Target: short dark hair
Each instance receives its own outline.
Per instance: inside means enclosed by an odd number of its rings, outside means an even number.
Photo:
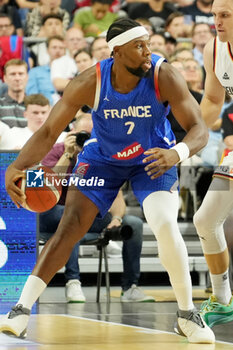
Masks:
[[[125,18],[120,18],[113,22],[110,26],[107,32],[106,39],[107,43],[108,42],[115,37],[125,32],[126,31],[135,27],[142,26],[139,23],[129,18],[127,18],[123,17]]]
[[[45,96],[41,94],[33,94],[29,95],[24,98],[24,104],[26,109],[28,106],[29,105],[36,105],[45,106],[50,105],[50,103],[48,99]]]
[[[42,25],[44,25],[47,20],[51,18],[57,19],[61,21],[62,23],[63,21],[63,17],[59,14],[54,13],[50,13],[43,17],[42,21]]]

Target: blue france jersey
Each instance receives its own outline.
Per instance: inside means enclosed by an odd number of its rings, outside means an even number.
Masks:
[[[159,67],[164,59],[156,55],[152,55],[152,61],[151,76],[148,78],[142,78],[134,89],[127,94],[123,94],[115,91],[111,83],[111,70],[113,62],[112,58],[97,63],[97,80],[95,102],[92,115],[94,125],[91,140],[87,141],[84,151],[89,157],[94,158],[102,159],[109,162],[128,165],[139,164],[145,156],[143,153],[147,150],[153,147],[170,148],[175,144],[175,137],[173,133],[169,122],[166,117],[170,107],[165,107],[163,103],[159,102],[156,92],[158,91],[157,79]]]

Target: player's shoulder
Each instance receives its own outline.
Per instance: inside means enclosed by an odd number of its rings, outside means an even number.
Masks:
[[[76,90],[90,91],[90,89],[96,85],[96,74],[97,76],[96,69],[96,65],[87,69],[81,73],[76,76],[76,77],[72,79],[72,87]]]

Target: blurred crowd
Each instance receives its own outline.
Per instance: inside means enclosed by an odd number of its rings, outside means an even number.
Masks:
[[[66,86],[70,80],[89,67],[99,61],[110,57],[111,53],[105,38],[106,32],[109,26],[116,18],[127,16],[141,23],[150,32],[151,52],[163,57],[180,71],[195,99],[200,103],[203,95],[205,76],[203,57],[203,51],[206,44],[215,34],[214,22],[211,10],[212,0],[62,0],[0,0],[0,149],[20,149],[30,136],[37,130],[47,117],[50,109],[61,97]],[[191,159],[191,164],[197,166],[216,166],[219,162],[223,153],[229,152],[233,147],[231,128],[233,131],[233,107],[226,95],[226,102],[219,119],[209,131],[209,142],[202,152]],[[170,111],[168,116],[178,143],[184,137],[185,132],[176,121]],[[35,113],[28,118],[28,108],[30,115],[32,103],[28,105],[27,97],[32,95],[33,104],[40,107],[36,110],[46,109],[46,113]],[[72,128],[68,126],[59,140],[63,140],[66,134]],[[184,180],[183,187],[189,186]],[[20,135],[18,141],[15,135]]]

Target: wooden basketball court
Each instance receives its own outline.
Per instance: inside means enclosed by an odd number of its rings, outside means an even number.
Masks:
[[[56,296],[52,297],[54,301],[42,299],[38,306],[36,314],[31,315],[26,339],[19,339],[0,333],[0,350],[74,350],[78,349],[87,350],[150,350],[154,349],[163,350],[228,350],[233,349],[233,338],[232,323],[216,326],[213,328],[217,340],[215,344],[189,344],[185,338],[175,334],[173,330],[173,325],[176,318],[176,312],[177,306],[175,302],[137,303],[120,303],[117,298],[112,298],[110,305],[103,301],[96,303],[95,298],[96,288],[91,288],[92,299],[85,290],[88,301],[84,304],[68,304],[62,300],[58,300],[59,287],[57,292],[53,291],[49,297],[56,294]],[[64,288],[60,288],[62,296],[64,292]],[[58,288],[48,288],[55,290]]]
[[[233,348],[233,344],[222,343],[218,342],[215,344],[190,344],[183,338],[171,333],[155,330],[131,326],[116,324],[116,323],[94,320],[88,320],[83,318],[65,315],[34,315],[31,319],[29,327],[27,340],[15,339],[3,334],[0,335],[0,350],[10,349],[25,350],[35,349],[50,350],[71,350],[75,349],[90,350],[120,350],[141,350],[145,349],[174,350],[229,350]]]

